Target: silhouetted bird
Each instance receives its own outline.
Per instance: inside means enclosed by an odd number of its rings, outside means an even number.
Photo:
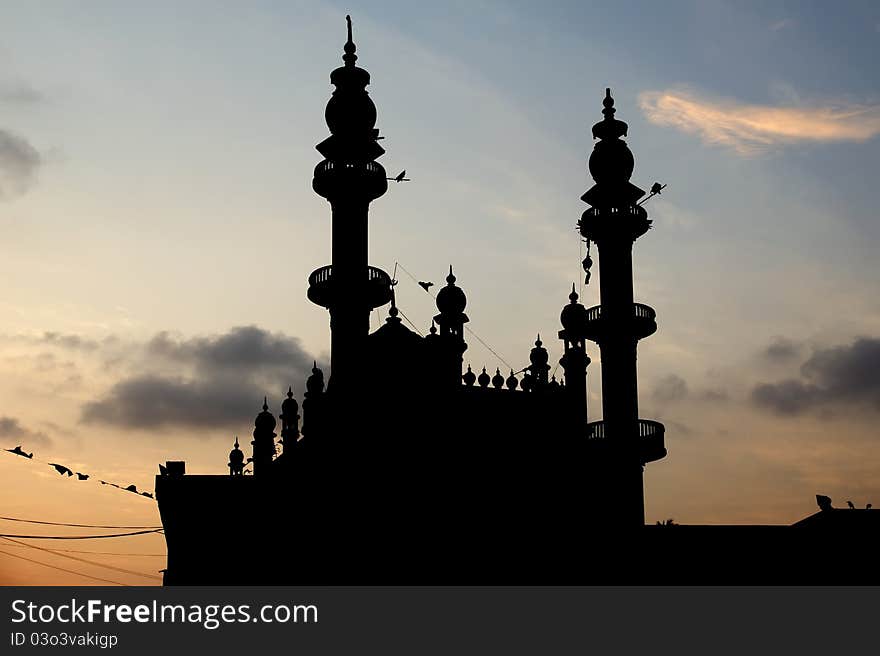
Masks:
[[[433,286],[434,284],[433,282],[419,281],[418,280],[418,284],[427,292],[429,292],[429,288]]]
[[[406,170],[402,170],[396,177],[386,179],[397,182],[409,181],[411,180],[405,177],[406,173]]]
[[[152,493],[146,492],[141,492],[140,494],[143,496],[153,499],[154,498]]]
[[[851,501],[847,501],[847,506],[848,504],[849,509],[855,509],[854,503]]]
[[[20,444],[13,449],[5,449],[5,451],[30,459],[33,458],[33,453],[27,454],[22,449]]]
[[[73,472],[67,467],[63,465],[54,463],[46,463],[53,467],[54,467],[57,472],[62,475],[73,476]]]
[[[86,480],[90,477],[88,474],[84,474],[79,472],[75,472],[78,478],[78,480]]]
[[[866,509],[868,510],[872,509],[872,505],[873,504],[869,503],[866,505]]]
[[[661,185],[662,184],[658,182],[654,182],[649,192],[653,195],[661,194],[662,189],[666,186],[665,184]]]
[[[133,484],[132,484],[123,489],[126,491],[129,491],[134,493],[138,493],[138,491],[135,485]]]

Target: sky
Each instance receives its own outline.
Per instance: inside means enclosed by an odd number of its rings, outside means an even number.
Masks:
[[[398,263],[419,280],[442,281],[450,262],[467,297],[472,329],[507,362],[520,369],[539,331],[557,361],[562,347],[552,339],[573,281],[587,306],[599,303],[596,284],[582,287],[581,248],[574,226],[586,206],[579,198],[592,184],[586,166],[605,88],[610,86],[636,162],[633,183],[669,185],[646,205],[655,227],[634,246],[635,298],[657,309],[659,331],[639,345],[640,415],[665,422],[668,457],[645,470],[647,522],[672,518],[679,523],[791,523],[815,511],[815,493],[830,495],[837,505],[880,503],[880,293],[880,225],[874,203],[880,159],[880,5],[870,2],[554,2],[151,2],[8,2],[0,6],[0,268],[0,445],[36,453],[33,461],[0,451],[0,516],[70,523],[158,526],[155,502],[96,481],[150,490],[160,461],[186,459],[189,473],[222,473],[235,435],[246,443],[265,393],[276,412],[288,384],[300,398],[311,361],[328,362],[329,317],[306,299],[308,273],[330,261],[330,207],[310,190],[333,68],[340,65],[347,12],[352,15],[360,65],[369,70],[386,152],[381,161],[392,175],[405,168],[412,182],[394,186],[370,208],[370,261],[390,272]],[[136,555],[68,554],[129,571],[114,570],[9,543],[0,544],[0,584],[95,584],[83,574],[127,584],[153,584],[164,563],[164,538],[154,535],[60,543],[67,549]],[[403,274],[397,304],[422,331],[431,323],[432,299]],[[593,346],[588,379],[591,420],[601,409],[599,352]],[[475,367],[506,367],[473,338],[465,358]],[[7,534],[55,534],[53,527],[0,521]],[[86,482],[60,475],[44,462],[57,462],[92,475]]]

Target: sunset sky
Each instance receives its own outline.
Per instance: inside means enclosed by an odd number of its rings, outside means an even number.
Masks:
[[[880,503],[880,225],[876,208],[880,165],[880,4],[873,2],[402,2],[7,2],[0,4],[0,349],[0,448],[15,447],[92,475],[88,482],[61,476],[44,464],[0,452],[0,515],[57,522],[120,525],[159,525],[155,502],[96,482],[101,479],[151,492],[160,461],[186,459],[189,473],[222,473],[235,435],[247,445],[264,393],[276,413],[289,383],[300,398],[313,357],[328,366],[328,314],[306,300],[307,274],[330,261],[330,207],[311,188],[332,69],[340,65],[347,12],[352,15],[360,65],[370,71],[389,174],[406,169],[411,182],[394,186],[371,207],[370,262],[391,273],[397,260],[418,279],[441,282],[450,262],[467,297],[472,328],[508,362],[522,368],[538,331],[557,362],[559,317],[573,281],[583,282],[576,222],[586,205],[578,198],[592,184],[586,166],[605,88],[610,86],[637,162],[633,182],[646,189],[657,180],[669,186],[646,206],[655,226],[634,249],[636,299],[657,308],[659,332],[639,346],[640,415],[666,423],[668,458],[646,468],[646,519],[694,523],[791,523],[815,511],[815,493],[829,494],[837,505]],[[0,541],[0,584],[92,584],[96,582],[7,555],[11,554],[129,585],[156,581]],[[111,540],[29,542],[43,547],[100,552],[164,553],[161,535]],[[397,303],[422,330],[431,324],[432,299],[401,274]],[[157,576],[163,557],[68,554]],[[591,420],[600,418],[599,352],[593,345],[588,379]],[[3,533],[59,535],[90,530],[0,522]],[[471,338],[465,362],[505,370],[493,354]],[[589,285],[580,300],[598,304],[598,287]]]

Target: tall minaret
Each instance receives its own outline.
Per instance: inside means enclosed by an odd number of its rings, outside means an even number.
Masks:
[[[351,391],[362,372],[362,358],[369,329],[370,311],[391,301],[391,280],[386,272],[368,265],[368,212],[371,201],[383,195],[387,189],[386,171],[375,160],[385,152],[377,142],[376,109],[365,88],[370,82],[369,72],[356,66],[356,47],[352,39],[351,19],[347,16],[348,36],[343,55],[344,65],[331,73],[330,80],[336,88],[326,107],[325,118],[332,135],[315,147],[325,158],[314,170],[313,190],[330,202],[332,209],[332,265],[320,268],[310,275],[308,297],[313,302],[329,310],[331,324],[331,374],[327,392],[344,393]]]
[[[629,181],[633,171],[634,158],[623,138],[627,133],[627,124],[614,118],[614,102],[607,88],[603,111],[604,119],[592,127],[593,138],[599,138],[589,159],[589,170],[596,183],[581,198],[592,207],[583,213],[579,225],[581,236],[596,243],[599,255],[599,274],[601,305],[587,310],[587,337],[600,345],[604,421],[592,425],[590,437],[605,442],[607,480],[603,482],[609,505],[613,503],[612,521],[626,527],[644,526],[643,465],[666,455],[663,443],[664,430],[662,424],[639,419],[636,356],[637,341],[656,332],[655,311],[648,306],[634,303],[633,292],[632,250],[635,240],[647,232],[651,223],[644,208],[636,204],[646,193]]]
[[[565,371],[565,390],[569,398],[570,419],[578,434],[584,430],[587,422],[587,368],[591,361],[586,352],[587,322],[586,308],[578,302],[579,297],[573,284],[569,297],[570,303],[563,307],[560,318],[563,329],[557,334],[564,345],[564,353],[559,362]]]

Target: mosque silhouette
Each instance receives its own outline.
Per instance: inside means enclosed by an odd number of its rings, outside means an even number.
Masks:
[[[436,296],[437,313],[425,337],[404,326],[395,303],[393,278],[368,262],[368,212],[370,203],[387,192],[389,178],[378,160],[382,155],[376,108],[366,90],[371,75],[359,67],[349,19],[342,66],[330,73],[335,88],[324,113],[331,134],[316,147],[324,158],[314,169],[313,190],[330,203],[332,214],[332,262],[309,275],[308,299],[329,311],[331,332],[331,377],[314,365],[301,406],[289,389],[277,421],[265,402],[255,421],[249,459],[236,441],[223,475],[188,475],[179,460],[161,465],[155,488],[168,549],[165,585],[224,584],[693,582],[799,582],[803,568],[836,581],[842,572],[859,577],[861,567],[815,568],[842,532],[877,535],[877,511],[857,511],[847,519],[830,506],[805,522],[813,528],[835,523],[835,531],[768,527],[645,526],[643,467],[667,456],[664,425],[638,416],[637,343],[657,331],[655,310],[633,300],[633,246],[652,226],[643,202],[664,187],[656,183],[649,194],[630,182],[635,160],[626,142],[627,124],[617,119],[611,91],[606,89],[601,118],[591,129],[596,143],[588,163],[595,184],[581,196],[588,206],[577,224],[582,239],[597,248],[601,304],[587,309],[580,303],[574,285],[560,313],[563,379],[550,376],[551,359],[539,335],[529,355],[530,365],[520,372],[464,368],[467,296],[452,267]],[[601,354],[602,421],[589,421],[587,403],[588,341],[597,343]],[[370,334],[369,313],[389,304],[386,323]],[[588,250],[583,265],[588,281],[593,263]]]

